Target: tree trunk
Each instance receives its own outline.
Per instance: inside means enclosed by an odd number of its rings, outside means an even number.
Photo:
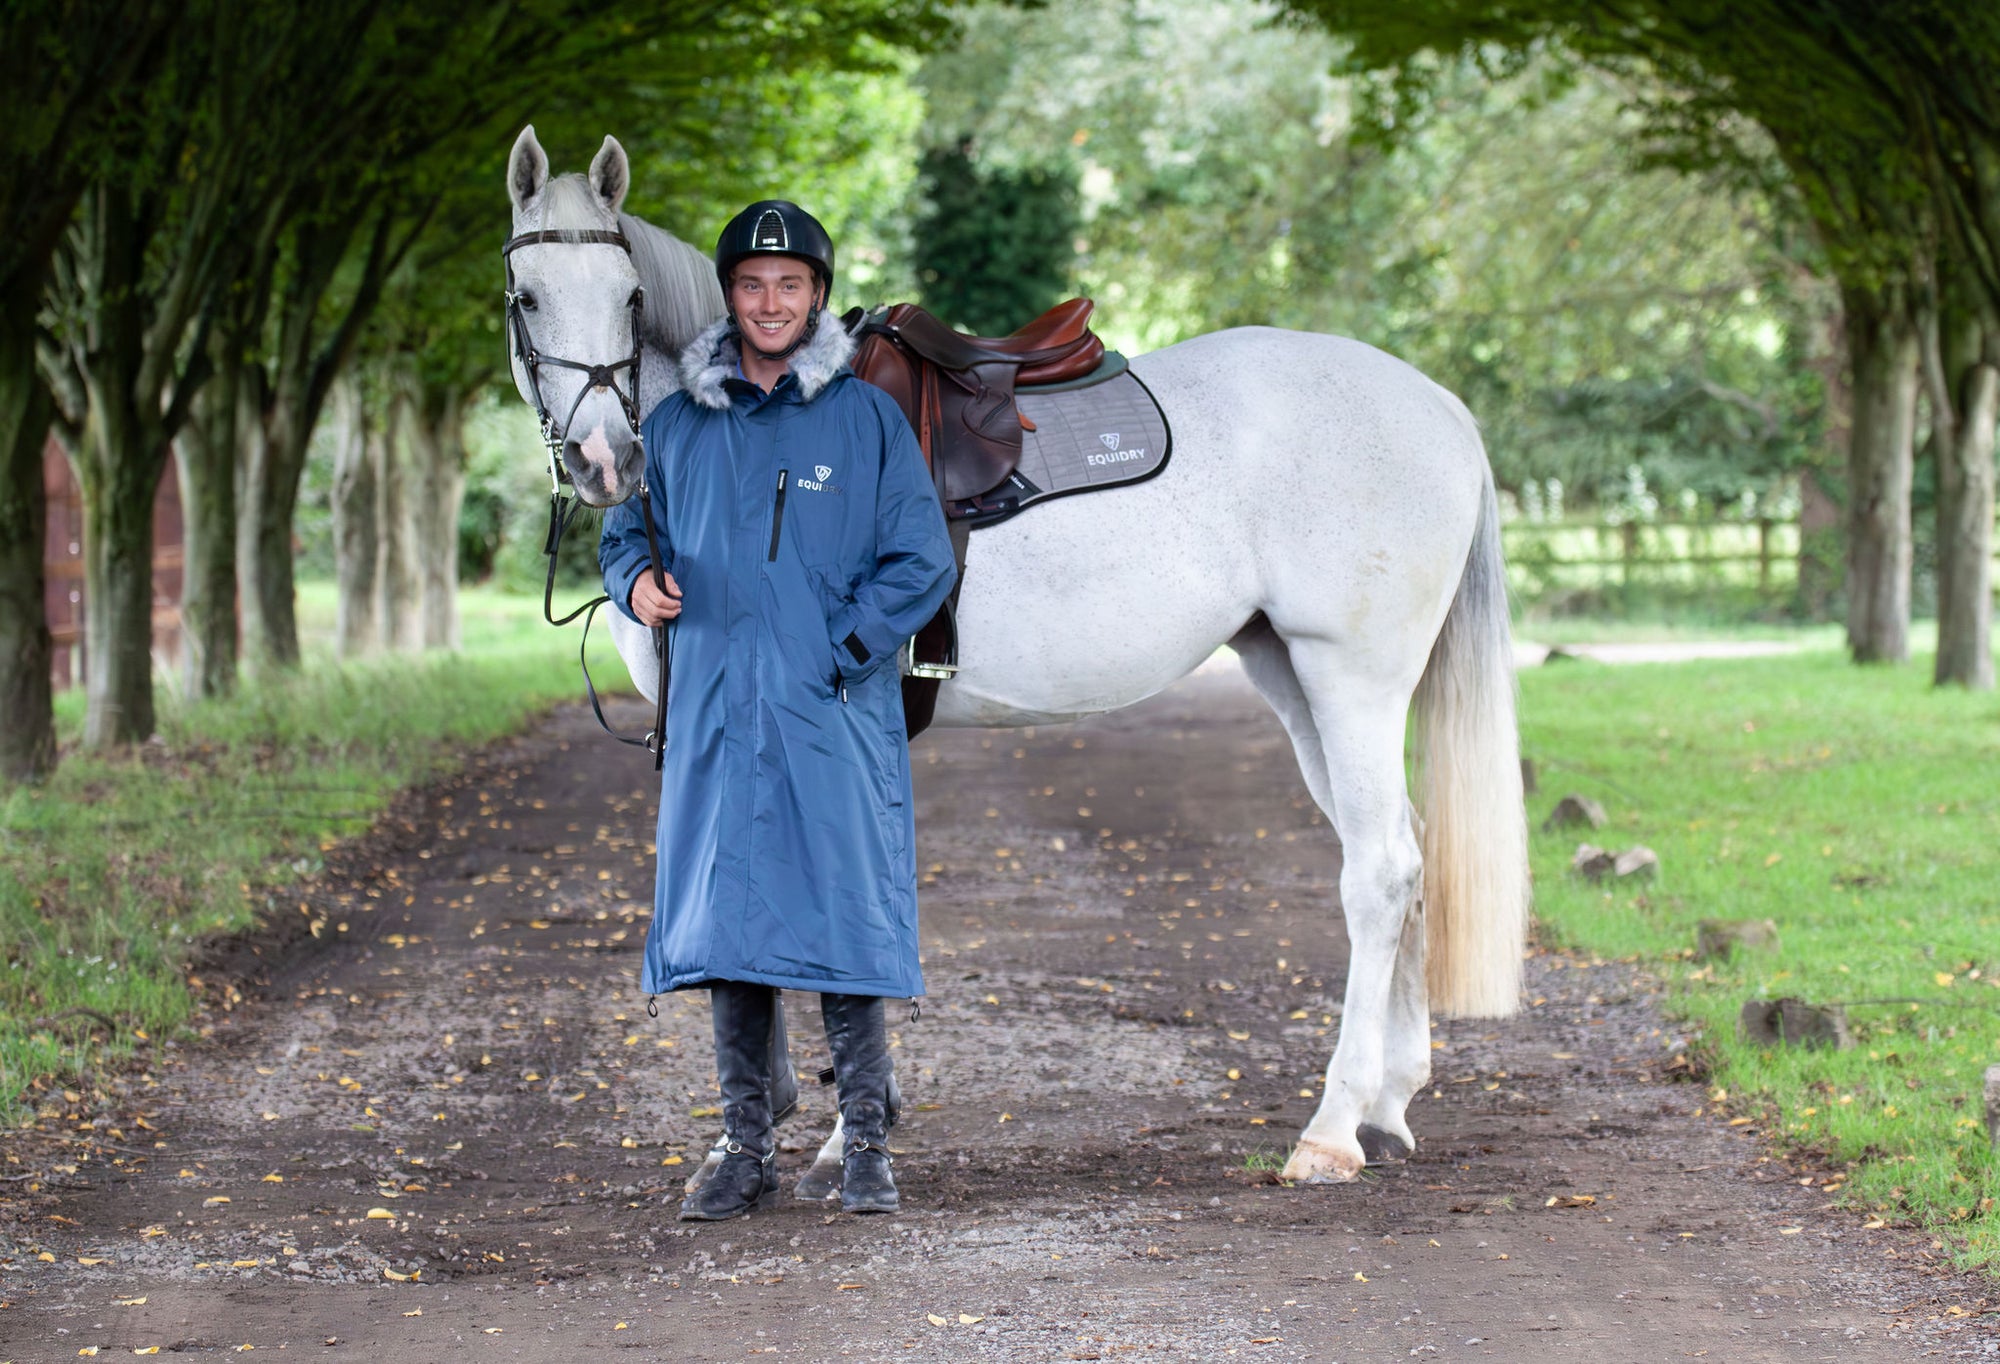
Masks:
[[[184,522],[185,563],[181,604],[185,687],[190,697],[211,698],[229,695],[235,688],[238,656],[236,546],[236,482],[239,365],[228,355],[195,404],[193,414],[179,436],[177,467]]]
[[[415,503],[421,492],[414,485],[411,406],[400,392],[392,399],[388,427],[380,433],[379,493],[378,618],[383,647],[398,652],[417,652],[422,648],[421,579],[416,550]]]
[[[1989,691],[1995,685],[1991,646],[1992,586],[1991,558],[1995,495],[1995,426],[2000,417],[2000,370],[1989,359],[1989,331],[1961,285],[1969,282],[1946,276],[1935,351],[1930,352],[1934,446],[1937,457],[1936,537],[1939,610],[1935,682]]]
[[[1849,649],[1856,662],[1900,662],[1908,660],[1911,569],[1911,490],[1920,334],[1899,291],[1844,290],[1849,353],[1852,367],[1852,422],[1849,451],[1846,580]]]
[[[334,420],[334,475],[332,493],[333,530],[338,596],[337,651],[343,660],[373,652],[378,643],[375,601],[378,545],[377,512],[378,483],[372,432],[360,382],[350,375],[337,382],[331,397]]]
[[[292,540],[293,518],[306,438],[295,433],[292,409],[282,396],[273,397],[260,367],[255,370],[257,420],[246,424],[238,530],[238,555],[246,634],[259,667],[283,669],[295,667],[299,661]]]
[[[151,673],[153,512],[165,451],[150,455],[133,445],[146,437],[118,418],[116,404],[94,405],[82,435],[78,472],[83,498],[87,665],[85,743],[96,748],[144,741],[155,732],[155,715]]]
[[[46,619],[44,559],[47,514],[42,458],[51,416],[52,399],[35,366],[33,308],[0,309],[0,786],[40,780],[56,765],[51,688],[52,647]]]
[[[463,440],[463,394],[455,388],[434,387],[413,395],[408,430],[412,466],[407,472],[421,492],[414,509],[415,551],[419,568],[421,599],[421,644],[426,649],[457,649],[460,639],[456,602],[458,567],[458,519],[464,491],[466,461]]]

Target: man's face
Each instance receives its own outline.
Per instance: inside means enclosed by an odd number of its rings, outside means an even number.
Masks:
[[[788,256],[752,256],[733,268],[728,299],[742,329],[757,349],[771,355],[782,351],[797,341],[815,304],[816,280],[811,266],[802,259]]]

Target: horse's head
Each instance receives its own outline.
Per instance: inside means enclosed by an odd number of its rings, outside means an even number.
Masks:
[[[514,143],[508,170],[514,240],[509,242],[510,298],[508,330],[512,371],[522,398],[538,409],[565,473],[583,502],[597,506],[616,505],[635,493],[643,476],[637,367],[640,277],[619,233],[618,211],[629,184],[629,164],[620,144],[607,135],[586,176],[550,177],[547,157],[529,125]],[[561,239],[521,241],[542,233],[561,235]]]

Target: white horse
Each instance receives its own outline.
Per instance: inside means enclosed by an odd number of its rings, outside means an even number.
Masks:
[[[1368,1161],[1398,1159],[1415,1149],[1405,1108],[1430,1075],[1430,1012],[1494,1018],[1517,1010],[1528,902],[1525,816],[1517,744],[1510,636],[1494,485],[1474,420],[1457,398],[1406,364],[1355,340],[1257,327],[1210,333],[1130,361],[1171,422],[1175,450],[1165,470],[1144,483],[1049,502],[972,536],[959,611],[961,671],[941,688],[936,725],[1021,726],[1072,720],[1135,703],[1170,685],[1227,643],[1288,730],[1308,790],[1334,827],[1344,852],[1339,891],[1351,947],[1343,1013],[1321,1103],[1286,1162],[1284,1178],[1312,1182],[1353,1180]],[[633,257],[598,245],[536,245],[519,266],[551,314],[561,299],[561,344],[598,363],[630,352],[629,316],[603,278],[644,279],[647,381],[668,379],[678,347],[722,311],[708,259],[618,210],[628,177],[623,151],[608,137],[588,177],[552,181],[530,128],[515,145],[509,174],[517,233],[538,228],[602,229],[619,222],[633,239]],[[649,633],[613,612],[613,634],[640,690],[655,696],[658,676]],[[706,310],[655,322],[655,300],[706,298]],[[1419,800],[1413,809],[1404,780],[1406,721],[1412,719]],[[586,431],[581,448],[615,447],[623,418]],[[838,1127],[814,1170],[839,1169]],[[634,471],[602,490],[608,502],[630,493]]]

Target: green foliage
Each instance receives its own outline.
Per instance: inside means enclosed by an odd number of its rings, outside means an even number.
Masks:
[[[1727,1112],[1755,1117],[1772,1140],[1847,1167],[1846,1202],[1935,1230],[1960,1247],[1968,1264],[2000,1265],[2000,1156],[1989,1150],[1980,1110],[1980,1075],[2000,1054],[2000,902],[1989,867],[2000,818],[1985,759],[2000,759],[2000,729],[1987,698],[1931,690],[1911,671],[1854,671],[1832,649],[1784,659],[1609,669],[1577,663],[1522,674],[1523,751],[1536,759],[1549,795],[1532,814],[1572,789],[1601,799],[1612,819],[1591,841],[1619,848],[1642,842],[1660,855],[1661,878],[1643,887],[1589,885],[1568,872],[1575,833],[1535,835],[1536,910],[1542,939],[1591,955],[1638,956],[1669,983],[1672,1011],[1696,1024]],[[1768,1050],[1738,1040],[1735,1019],[1748,997],[1848,1003],[1859,1043],[1851,1052]],[[1687,960],[1698,919],[1775,919],[1782,946],[1707,965]],[[1716,1099],[1690,1091],[1687,1107],[1712,1112]]]
[[[1265,324],[1349,334],[1403,357],[1464,397],[1479,416],[1503,486],[1557,477],[1581,506],[1621,486],[1632,464],[1669,497],[1691,488],[1711,507],[1776,491],[1816,442],[1832,297],[1810,274],[1811,250],[1760,181],[1723,167],[1688,176],[1635,153],[1647,124],[1630,106],[1666,92],[1642,73],[1608,76],[1537,50],[1496,69],[1475,55],[1430,63],[1420,102],[1384,108],[1378,80],[1342,73],[1345,48],[1319,31],[1274,23],[1275,8],[1170,0],[1134,12],[1116,0],[1089,0],[1057,12],[979,5],[966,13],[963,43],[924,64],[932,142],[949,147],[969,135],[981,169],[1078,164],[1087,248],[1076,270],[1112,343],[1142,351],[1227,325]],[[1740,134],[1746,157],[1772,155],[1753,127]]]
[[[1005,335],[1063,299],[1069,283],[1081,221],[1077,185],[1066,167],[979,167],[970,143],[925,152],[920,171],[926,206],[915,230],[915,264],[925,306],[948,323],[979,335]]]
[[[184,978],[188,954],[204,935],[243,929],[257,912],[297,912],[284,887],[313,871],[330,840],[364,831],[398,790],[446,771],[470,748],[514,730],[549,703],[576,695],[575,636],[540,624],[538,601],[472,591],[460,603],[467,652],[342,666],[322,654],[300,673],[263,676],[232,699],[167,709],[161,720],[164,747],[108,756],[72,755],[44,787],[17,789],[0,801],[0,1122],[10,1121],[28,1083],[40,1076],[76,1082],[131,1051],[134,1028],[162,1040],[186,1022],[195,1004]],[[302,593],[303,624],[331,633],[331,587],[309,585]],[[108,1041],[86,1016],[36,1022],[83,1007],[117,1020],[119,1033]],[[624,677],[613,656],[592,667],[617,685]],[[59,717],[73,741],[78,708],[70,704]]]

